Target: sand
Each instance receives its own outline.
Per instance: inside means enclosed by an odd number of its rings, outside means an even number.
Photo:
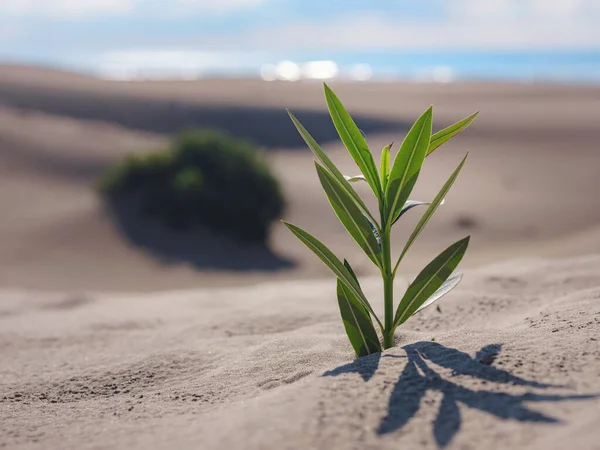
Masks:
[[[397,333],[397,348],[355,361],[337,314],[332,281],[305,281],[259,284],[252,287],[132,295],[98,294],[77,297],[26,291],[5,292],[0,300],[0,347],[2,351],[1,443],[7,448],[147,449],[188,448],[219,449],[394,448],[599,448],[600,392],[600,256],[590,256],[560,261],[524,260],[467,271],[462,285],[445,299],[440,314],[434,307],[421,312]],[[376,298],[380,293],[378,279],[365,279],[365,290]]]
[[[600,449],[600,203],[600,161],[596,144],[599,88],[485,83],[429,84],[333,84],[376,149],[401,138],[408,124],[431,103],[435,104],[437,129],[481,109],[475,126],[428,158],[414,198],[431,199],[467,149],[472,151],[461,177],[403,265],[396,288],[399,293],[419,268],[450,243],[470,233],[471,247],[461,266],[463,282],[435,308],[424,310],[397,331],[395,348],[355,361],[339,318],[332,279],[326,268],[281,226],[274,226],[268,248],[246,248],[216,235],[173,235],[150,223],[116,221],[92,190],[96,177],[125,154],[163,146],[174,132],[187,125],[215,125],[257,142],[281,179],[288,199],[286,219],[311,231],[353,263],[377,311],[382,311],[380,281],[330,210],[318,184],[310,154],[290,126],[283,108],[293,109],[347,174],[355,171],[326,121],[323,97],[317,83],[268,83],[252,80],[119,83],[34,68],[0,67],[0,206],[3,212],[0,232],[0,448],[15,449],[188,449],[294,449],[481,448]],[[396,251],[420,214],[412,214],[396,234]]]
[[[238,136],[252,139],[262,147],[281,181],[289,204],[284,218],[307,229],[349,259],[363,275],[375,273],[332,212],[315,175],[312,155],[296,132],[284,110],[290,107],[335,160],[350,174],[356,171],[330,124],[319,83],[272,83],[255,80],[204,80],[185,82],[114,82],[31,68],[0,67],[0,205],[4,214],[0,226],[0,286],[51,290],[148,291],[227,285],[247,285],[262,281],[325,278],[329,272],[280,225],[274,226],[269,250],[243,248],[210,236],[192,238],[166,234],[147,224],[118,222],[109,217],[91,186],[101,172],[126,154],[162,146],[176,130],[188,126],[217,126]],[[481,113],[471,128],[429,157],[414,193],[415,199],[431,199],[468,150],[471,156],[442,209],[437,212],[402,270],[416,271],[444,247],[467,234],[472,234],[471,248],[463,264],[473,266],[528,255],[558,257],[600,252],[600,184],[596,118],[600,116],[600,89],[593,87],[462,83],[442,85],[334,83],[334,87],[358,121],[375,151],[391,141],[400,142],[407,128],[432,102],[435,106],[435,129],[453,123],[480,109]],[[415,211],[397,231],[397,252],[419,215]],[[359,190],[369,200],[369,191],[363,187]]]

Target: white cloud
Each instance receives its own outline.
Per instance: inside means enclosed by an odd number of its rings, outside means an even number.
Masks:
[[[451,18],[460,20],[465,18],[478,19],[483,19],[489,17],[493,17],[497,19],[501,19],[509,17],[513,14],[513,4],[512,0],[498,0],[490,1],[468,0],[455,0],[449,3],[447,7],[450,14]]]
[[[373,6],[373,12],[352,15],[352,7],[347,8],[348,15],[344,18],[328,20],[317,17],[294,23],[274,23],[270,29],[263,27],[250,31],[225,33],[209,36],[200,36],[192,42],[208,50],[237,50],[241,48],[290,51],[298,50],[333,49],[353,50],[390,49],[569,49],[600,48],[600,0],[446,0],[444,16],[407,22],[403,17]],[[39,16],[73,19],[103,15],[126,15],[137,18],[146,15],[162,17],[185,17],[194,14],[204,17],[240,11],[252,11],[274,0],[0,0],[0,18]],[[151,41],[153,36],[143,36],[137,42]],[[188,37],[186,42],[172,42],[187,45],[192,39]]]
[[[315,49],[360,50],[389,49],[409,50],[434,49],[478,50],[561,49],[600,49],[600,1],[594,0],[452,0],[443,19],[406,22],[381,12],[351,16],[326,23],[308,21],[266,30],[257,30],[247,35],[230,39],[223,37],[219,40],[223,46],[236,47],[241,42],[250,47],[265,50]],[[218,38],[214,37],[208,44],[214,46]]]
[[[225,13],[238,10],[243,10],[257,7],[262,5],[266,1],[262,0],[177,0],[175,3],[183,10],[187,9],[196,10],[209,13]]]
[[[550,20],[562,22],[584,18],[590,15],[598,15],[600,11],[600,3],[596,0],[497,0],[491,1],[469,0],[454,0],[448,3],[448,11],[457,17],[486,19],[491,20],[514,20],[518,19],[537,20]]]
[[[219,14],[258,7],[263,4],[266,0],[0,0],[0,15],[50,17],[71,19],[102,15],[118,15],[134,13],[138,14],[157,13],[163,15],[182,13],[196,13]]]
[[[3,0],[0,4],[0,12],[10,15],[21,16],[44,16],[67,17],[71,18],[91,15],[106,14],[125,13],[132,10],[136,0],[48,0],[44,1],[36,0]]]

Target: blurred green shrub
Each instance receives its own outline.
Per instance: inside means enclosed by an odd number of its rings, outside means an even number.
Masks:
[[[169,148],[145,155],[128,156],[124,161],[106,172],[99,181],[98,188],[101,194],[111,202],[132,200],[141,213],[176,229],[189,229],[200,226],[218,233],[227,234],[243,241],[264,242],[267,238],[270,224],[282,215],[284,202],[279,183],[271,172],[266,162],[252,144],[212,130],[208,131],[186,131],[176,137]]]

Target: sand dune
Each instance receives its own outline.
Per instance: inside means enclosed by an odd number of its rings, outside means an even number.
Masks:
[[[303,281],[260,284],[252,287],[145,294],[90,294],[79,297],[28,291],[3,292],[0,304],[0,335],[2,386],[2,443],[7,448],[130,448],[238,448],[242,449],[367,448],[598,448],[600,345],[600,258],[596,256],[562,260],[521,260],[467,271],[463,284],[442,302],[442,314],[431,308],[419,314],[397,333],[397,348],[355,361],[337,315],[332,281]],[[377,279],[366,279],[365,290],[372,295],[380,294]]]
[[[274,227],[269,249],[248,249],[211,236],[177,236],[143,223],[119,224],[106,214],[91,185],[99,173],[129,152],[147,151],[164,144],[175,130],[188,126],[217,126],[241,137],[251,138],[263,147],[282,181],[289,203],[286,218],[315,233],[342,255],[352,260],[361,274],[373,272],[334,216],[318,184],[310,154],[286,116],[285,108],[293,109],[348,174],[356,170],[337,140],[327,115],[320,86],[315,83],[270,83],[253,80],[205,80],[189,82],[113,82],[33,68],[0,67],[0,165],[3,187],[0,198],[4,219],[0,225],[0,283],[5,286],[44,289],[134,291],[253,283],[257,281],[325,277],[328,271],[279,224]],[[335,88],[356,117],[374,150],[401,139],[407,127],[431,102],[436,106],[436,127],[450,124],[478,109],[482,112],[473,127],[428,159],[414,196],[418,199],[431,199],[466,151],[471,151],[468,163],[448,199],[406,261],[406,273],[416,270],[452,241],[472,233],[472,247],[464,263],[469,266],[522,256],[558,256],[600,252],[600,207],[596,197],[600,189],[596,117],[600,116],[598,88],[499,84],[462,84],[436,85],[336,83]],[[418,216],[415,212],[398,232],[398,245]]]

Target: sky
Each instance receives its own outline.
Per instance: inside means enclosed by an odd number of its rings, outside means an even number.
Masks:
[[[430,65],[447,55],[477,54],[481,55],[558,54],[569,60],[580,54],[600,74],[600,60],[589,62],[590,54],[600,54],[600,0],[103,0],[0,0],[0,61],[35,63],[98,69],[107,71],[137,67],[171,68],[192,73],[215,70],[237,71],[280,60],[334,59],[352,64],[364,61],[381,68],[386,58],[390,60],[390,71],[404,63],[400,55],[431,55]]]

